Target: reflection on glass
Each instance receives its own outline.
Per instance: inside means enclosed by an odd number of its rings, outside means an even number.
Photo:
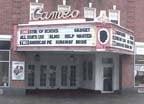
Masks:
[[[33,65],[28,65],[28,86],[32,87],[33,85],[34,87],[35,82],[34,84],[35,72],[35,66]]]
[[[103,83],[104,87],[104,91],[112,91],[112,76],[113,70],[112,72],[113,68],[111,67],[104,67],[104,75],[103,73],[104,79]]]
[[[135,58],[135,64],[143,64],[144,66],[144,55],[136,55]]]
[[[87,78],[87,65],[85,60],[83,63],[83,80],[86,80]]]
[[[136,55],[135,58],[135,74],[134,72],[135,76],[135,86],[143,86],[144,88],[144,55]]]
[[[7,62],[1,62],[0,65],[0,86],[8,86],[8,77],[9,67],[8,69],[9,63]]]
[[[113,64],[113,59],[111,58],[102,58],[102,64]]]
[[[104,91],[112,91],[112,79],[104,79],[104,83],[103,81],[104,85]]]
[[[46,82],[47,74],[47,66],[45,65],[41,65],[40,68],[40,86],[42,87],[46,86]]]
[[[49,70],[49,86],[51,87],[55,87],[56,85],[56,66],[54,65],[50,65]]]
[[[92,80],[93,76],[93,65],[92,61],[89,61],[88,64],[88,76],[89,80]]]
[[[111,78],[112,76],[112,67],[104,67],[104,77],[106,77]]]
[[[0,41],[0,49],[3,50],[9,50],[10,48],[10,41]]]
[[[76,67],[77,66],[74,65],[70,66],[70,86],[76,86]]]
[[[135,69],[135,86],[143,86],[144,88],[144,65],[142,64],[136,64]]]
[[[9,61],[9,51],[0,51],[0,61]]]
[[[68,73],[68,67],[66,66],[62,66],[61,69],[61,85],[63,86],[67,86],[67,82],[68,76],[67,77]]]

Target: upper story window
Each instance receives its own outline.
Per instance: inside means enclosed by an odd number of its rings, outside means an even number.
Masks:
[[[0,41],[0,50],[9,50],[10,48],[10,41]]]
[[[135,86],[140,86],[144,87],[144,56],[142,55],[136,55],[135,58]]]

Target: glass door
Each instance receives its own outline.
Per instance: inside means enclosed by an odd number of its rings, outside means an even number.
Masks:
[[[66,65],[62,65],[61,68],[61,88],[68,88],[68,75],[69,77],[68,72],[68,66]]]
[[[50,65],[48,71],[48,83],[49,81],[48,86],[50,88],[56,88],[57,87],[56,78],[57,80],[56,71],[56,67],[57,69],[56,65]]]
[[[76,66],[75,65],[71,65],[70,68],[70,88],[72,88],[76,87]]]
[[[27,86],[30,88],[34,88],[35,86],[35,65],[28,65],[27,78]]]
[[[103,91],[112,91],[113,89],[112,85],[113,87],[112,78],[113,68],[111,67],[104,67],[103,72],[104,72],[103,77],[104,78],[103,81]]]
[[[64,89],[72,89],[77,87],[77,77],[76,74],[77,76],[76,72],[77,74],[76,65],[62,65],[61,68],[61,87],[59,88]]]
[[[40,83],[39,84],[40,88],[47,88],[47,65],[40,65],[40,74],[39,72],[40,76],[40,80],[39,78]]]
[[[103,91],[104,93],[108,93],[113,91],[113,67],[114,66],[113,62],[114,64],[113,59],[112,57],[103,57],[102,60],[103,75]]]

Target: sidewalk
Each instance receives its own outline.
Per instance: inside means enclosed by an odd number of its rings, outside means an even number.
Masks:
[[[144,94],[132,93],[123,93],[121,94],[102,94],[92,95],[94,94],[86,95],[79,95],[81,96],[75,95],[44,95],[40,95],[42,96],[37,95],[33,95],[19,96],[0,96],[0,104],[144,104]]]

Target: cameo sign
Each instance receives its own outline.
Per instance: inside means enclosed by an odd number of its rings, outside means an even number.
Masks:
[[[80,12],[79,10],[64,11],[56,11],[48,12],[44,12],[42,8],[38,8],[34,10],[36,11],[33,12],[33,14],[32,20],[45,20],[60,19],[75,18],[79,16]]]

